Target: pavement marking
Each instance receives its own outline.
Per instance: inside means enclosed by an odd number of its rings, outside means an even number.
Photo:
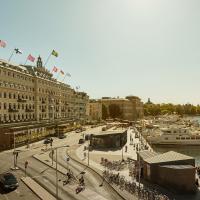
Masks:
[[[43,178],[43,181],[47,183],[48,181],[49,183],[49,180],[45,178]]]

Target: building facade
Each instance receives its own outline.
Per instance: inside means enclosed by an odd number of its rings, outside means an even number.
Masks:
[[[102,120],[102,104],[101,100],[90,100],[88,106],[89,114],[88,112],[89,118],[89,120],[94,120],[98,121]]]
[[[117,98],[103,97],[102,99],[98,100],[93,100],[89,102],[89,112],[90,118],[94,120],[99,119],[113,118],[117,118],[125,120],[130,120],[128,121],[136,120],[143,117],[144,113],[143,112],[143,104],[139,98],[135,96],[128,96],[125,98]],[[111,110],[113,110],[113,111],[116,116],[112,115]]]
[[[40,126],[46,130],[49,126],[42,127],[42,124],[51,124],[51,125],[55,122],[80,120],[84,120],[86,116],[86,105],[88,102],[88,95],[85,93],[76,91],[66,84],[60,82],[54,78],[52,73],[51,73],[42,65],[42,60],[39,56],[38,58],[36,66],[20,65],[16,65],[0,59],[0,129],[2,130],[6,127],[17,127],[21,124],[41,124]]]
[[[107,148],[108,149],[121,148],[126,144],[127,140],[127,130],[121,131],[121,133],[118,129],[118,131],[107,131],[94,134],[91,134],[90,139],[90,145],[92,149],[103,149]]]

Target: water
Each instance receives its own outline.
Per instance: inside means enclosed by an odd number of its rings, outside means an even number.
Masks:
[[[191,156],[195,158],[196,165],[200,165],[200,146],[153,146],[153,148],[156,152],[160,153],[164,153],[168,151],[175,151],[186,155]],[[186,117],[192,120],[198,120],[200,124],[200,116],[197,116],[193,117]]]

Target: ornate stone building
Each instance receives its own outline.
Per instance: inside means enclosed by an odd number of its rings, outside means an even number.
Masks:
[[[93,100],[89,102],[89,113],[90,119],[95,120],[99,119],[112,118],[112,114],[110,112],[110,107],[114,105],[115,108],[114,109],[118,108],[116,111],[118,115],[116,118],[127,120],[131,121],[136,120],[143,117],[143,104],[140,99],[139,97],[133,96],[128,96],[125,98],[118,98],[104,97],[101,99],[97,100]],[[106,111],[106,115],[105,113]]]
[[[22,128],[22,125],[27,127],[32,125],[32,128],[28,130],[33,136],[32,132],[40,132],[43,136],[53,132],[48,130],[53,124],[64,123],[70,121],[85,120],[86,116],[86,105],[88,101],[88,95],[83,92],[77,92],[68,85],[60,82],[54,78],[52,73],[51,73],[42,65],[42,61],[40,57],[38,57],[36,66],[22,65],[16,65],[0,59],[0,126],[1,134],[0,132],[1,142],[5,136],[5,142],[8,134],[14,134],[16,129],[20,129],[21,132],[18,131],[17,135],[27,135],[28,131]],[[0,144],[0,148],[6,148],[4,144]],[[37,134],[39,139],[40,135],[41,134]],[[13,131],[9,131],[12,127]]]
[[[95,120],[99,121],[102,120],[102,104],[101,100],[97,100],[91,99],[89,102],[88,111],[89,109],[88,113],[90,121],[91,120]]]

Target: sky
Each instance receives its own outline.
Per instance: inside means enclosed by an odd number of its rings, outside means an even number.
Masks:
[[[70,73],[72,77],[67,77],[65,82],[73,87],[80,86],[79,90],[87,92],[90,98],[101,98],[102,96],[123,97],[130,95],[139,96],[145,103],[149,97],[153,103],[178,103],[182,104],[187,103],[200,104],[200,94],[199,90],[200,82],[200,1],[198,0],[56,0],[0,0],[1,9],[0,16],[0,39],[7,42],[6,48],[0,48],[0,59],[8,59],[12,51],[15,47],[19,48],[23,51],[23,55],[14,55],[11,61],[18,64],[24,64],[27,56],[29,53],[36,57],[40,55],[44,63],[53,48],[59,53],[59,57],[51,57],[46,67],[51,71],[54,65],[66,73]],[[59,79],[63,79],[60,74]]]

